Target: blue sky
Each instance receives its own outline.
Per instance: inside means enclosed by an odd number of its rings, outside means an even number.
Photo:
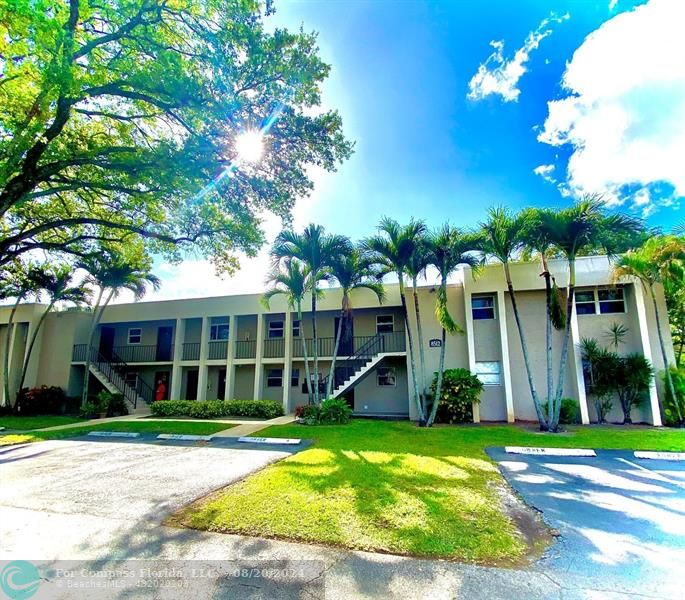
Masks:
[[[462,226],[476,225],[490,205],[504,204],[515,209],[529,205],[563,206],[584,192],[602,192],[610,203],[646,216],[650,224],[667,228],[685,219],[682,157],[676,161],[672,155],[685,146],[685,73],[664,57],[684,56],[682,42],[668,39],[670,23],[683,16],[682,0],[600,0],[542,2],[534,0],[448,1],[323,0],[315,1],[278,0],[271,25],[318,31],[322,58],[333,66],[324,88],[324,106],[341,111],[347,135],[356,141],[356,154],[334,174],[315,174],[316,188],[311,198],[298,201],[294,221],[300,226],[312,221],[355,238],[370,234],[381,215],[388,214],[402,221],[415,215],[434,227],[447,220]],[[162,266],[163,298],[259,290],[263,287],[264,255],[247,263],[242,273],[227,282],[212,278],[210,265],[204,264],[204,281],[200,284],[199,263],[178,267]],[[654,65],[667,65],[660,72]]]

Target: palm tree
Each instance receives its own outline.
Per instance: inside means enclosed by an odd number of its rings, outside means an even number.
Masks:
[[[354,249],[350,252],[340,256],[330,264],[330,277],[339,284],[342,294],[341,310],[339,319],[330,371],[328,379],[327,397],[331,398],[334,386],[336,362],[343,329],[347,330],[345,324],[350,322],[352,313],[351,294],[352,290],[364,288],[371,290],[376,296],[381,304],[385,298],[385,291],[380,278],[380,273],[370,258],[364,255],[358,249]]]
[[[456,270],[459,265],[466,264],[476,268],[480,262],[474,253],[479,246],[479,239],[474,234],[467,234],[447,224],[437,231],[429,236],[427,244],[429,250],[428,257],[429,263],[437,268],[440,278],[440,283],[436,297],[435,315],[442,328],[442,340],[436,386],[432,407],[426,426],[431,426],[435,419],[441,395],[444,369],[446,346],[446,333],[464,333],[449,313],[447,293],[447,282],[450,275]]]
[[[553,345],[552,328],[563,329],[565,324],[565,314],[555,279],[549,268],[548,260],[555,250],[548,231],[543,225],[547,214],[551,209],[528,208],[520,214],[524,224],[523,237],[525,252],[531,252],[539,257],[541,268],[540,276],[545,279],[546,329],[546,355],[547,407],[551,406],[552,398],[554,391],[553,366]]]
[[[264,293],[262,301],[268,309],[271,298],[278,295],[285,295],[290,308],[296,310],[298,320],[302,323],[302,303],[305,297],[313,283],[308,267],[296,259],[286,259],[272,271],[267,282],[271,287]],[[309,399],[309,404],[313,402],[313,394],[309,368],[309,362],[306,343],[303,343],[303,353],[306,379]]]
[[[429,263],[428,258],[429,253],[427,241],[424,234],[418,238],[416,247],[407,265],[406,270],[407,275],[411,280],[414,309],[417,325],[420,371],[419,377],[421,402],[425,415],[426,407],[425,356],[424,340],[418,295],[418,279],[421,277],[425,278],[427,268]]]
[[[662,359],[665,371],[665,379],[670,394],[674,401],[679,423],[683,423],[684,419],[677,401],[661,327],[661,317],[655,291],[655,286],[672,277],[683,279],[685,275],[685,242],[676,236],[665,235],[651,238],[639,248],[628,252],[620,257],[616,262],[613,273],[614,278],[617,282],[627,277],[632,277],[638,279],[645,290],[649,292],[654,308],[656,324]]]
[[[318,284],[328,278],[330,264],[339,257],[351,251],[352,245],[347,237],[334,234],[327,234],[321,225],[309,224],[300,235],[290,230],[281,231],[275,239],[271,252],[272,261],[275,267],[283,260],[296,259],[302,262],[308,269],[310,281],[312,333],[313,337],[314,373],[318,376],[319,354],[317,324],[317,298],[319,294]],[[317,405],[320,399],[318,382],[314,391],[314,400]]]
[[[405,277],[407,273],[407,267],[426,229],[424,222],[413,220],[403,227],[397,221],[384,216],[378,227],[380,233],[362,241],[361,246],[363,250],[382,270],[395,273],[398,279],[403,314],[409,346],[410,365],[414,388],[414,398],[420,423],[425,424],[425,413],[420,399],[419,388],[419,383],[416,371],[414,344],[412,330],[409,323],[405,287]]]
[[[634,234],[638,234],[644,227],[638,219],[622,214],[608,214],[604,203],[598,195],[585,197],[572,206],[558,211],[545,211],[542,215],[542,227],[553,244],[566,258],[568,265],[568,277],[566,317],[559,367],[556,390],[549,408],[550,421],[549,426],[550,431],[557,431],[565,376],[575,291],[576,276],[575,265],[576,257],[590,250],[601,249],[611,256],[616,250],[615,244]]]
[[[46,268],[32,263],[25,264],[17,262],[3,272],[2,288],[0,294],[4,298],[14,298],[15,300],[9,315],[5,343],[5,348],[3,368],[4,386],[4,404],[9,406],[11,402],[11,391],[9,367],[10,367],[12,330],[14,325],[14,319],[19,306],[29,295],[37,293],[42,288],[46,278]]]
[[[39,332],[46,317],[58,302],[70,302],[78,305],[86,303],[89,300],[90,292],[82,286],[72,286],[71,282],[74,268],[70,265],[59,265],[51,272],[47,272],[45,279],[42,283],[42,288],[39,293],[43,291],[47,293],[49,300],[48,304],[45,310],[42,314],[34,330],[26,352],[20,379],[18,389],[22,390],[32,352]]]
[[[93,313],[87,347],[82,399],[83,405],[87,401],[92,348],[95,332],[102,318],[104,311],[110,302],[126,289],[134,294],[135,301],[141,299],[145,294],[149,284],[157,291],[161,284],[160,280],[149,271],[150,262],[147,256],[120,253],[113,251],[104,251],[80,262],[76,266],[88,272],[85,282],[93,284],[99,288],[97,300],[93,308]]]
[[[529,226],[525,218],[525,213],[514,215],[506,207],[493,207],[488,210],[488,219],[480,225],[481,249],[485,256],[493,258],[502,264],[508,291],[518,331],[530,390],[537,416],[542,430],[548,430],[548,422],[537,394],[527,343],[519,311],[510,270],[510,264],[512,260],[523,248]]]

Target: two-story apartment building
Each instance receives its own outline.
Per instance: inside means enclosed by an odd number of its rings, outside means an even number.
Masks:
[[[275,297],[267,310],[258,294],[112,305],[106,309],[91,349],[91,392],[102,386],[121,391],[143,411],[156,395],[174,399],[266,399],[280,401],[288,413],[307,401],[304,349],[310,358],[311,378],[322,382],[329,376],[341,299],[338,288],[327,289],[317,311],[319,370],[314,374],[310,313],[304,313],[301,323],[282,297]],[[465,333],[446,338],[446,368],[465,367],[478,375],[486,385],[480,406],[475,409],[474,420],[495,421],[535,420],[517,329],[501,265],[489,265],[475,279],[468,267],[459,272],[447,291],[450,311]],[[386,300],[381,306],[373,294],[363,289],[353,292],[353,320],[339,350],[334,394],[346,398],[358,415],[415,418],[415,410],[410,398],[412,383],[407,352],[407,339],[397,284],[388,284]],[[652,361],[657,371],[663,369],[653,308],[639,284],[629,281],[617,286],[611,285],[611,266],[606,257],[587,257],[577,261],[577,290],[564,395],[578,399],[584,424],[596,418],[585,388],[579,344],[582,337],[594,337],[603,343],[608,326],[617,321],[629,329],[620,353],[640,352]],[[24,385],[59,385],[71,395],[81,394],[91,313],[69,310],[50,314],[40,329]],[[534,263],[516,263],[511,269],[538,389],[545,390],[545,314],[544,283]],[[9,307],[0,308],[0,355],[4,353],[6,335],[10,335],[11,385],[15,387],[28,342],[44,307],[30,304],[19,307],[12,330],[7,329]],[[424,339],[418,339],[413,303],[409,301],[410,323],[417,344],[422,344],[426,361],[425,379],[428,386],[439,363],[441,329],[434,315],[435,287],[427,284],[417,289]],[[656,382],[646,403],[634,412],[633,419],[661,425],[659,409],[660,382]],[[561,288],[565,285],[566,263],[553,261],[551,267]],[[563,332],[554,332],[554,359],[558,361]],[[664,318],[663,333],[672,356],[669,326]],[[617,401],[609,419],[621,420]],[[659,294],[660,311],[666,315],[663,297]]]

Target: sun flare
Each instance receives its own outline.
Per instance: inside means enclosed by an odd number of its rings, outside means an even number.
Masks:
[[[236,150],[238,158],[242,161],[251,163],[256,162],[261,158],[264,150],[263,143],[263,136],[261,132],[257,130],[248,130],[238,135],[236,142]]]

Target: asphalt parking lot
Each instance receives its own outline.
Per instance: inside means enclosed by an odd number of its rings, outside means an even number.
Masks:
[[[498,462],[505,477],[526,502],[540,511],[547,524],[559,533],[558,540],[533,567],[545,573],[564,589],[597,589],[600,598],[612,598],[612,593],[664,598],[685,598],[685,587],[682,581],[682,570],[685,563],[685,462],[638,459],[629,451],[596,451],[597,456],[588,458],[508,454],[501,448],[490,448],[487,453]]]

